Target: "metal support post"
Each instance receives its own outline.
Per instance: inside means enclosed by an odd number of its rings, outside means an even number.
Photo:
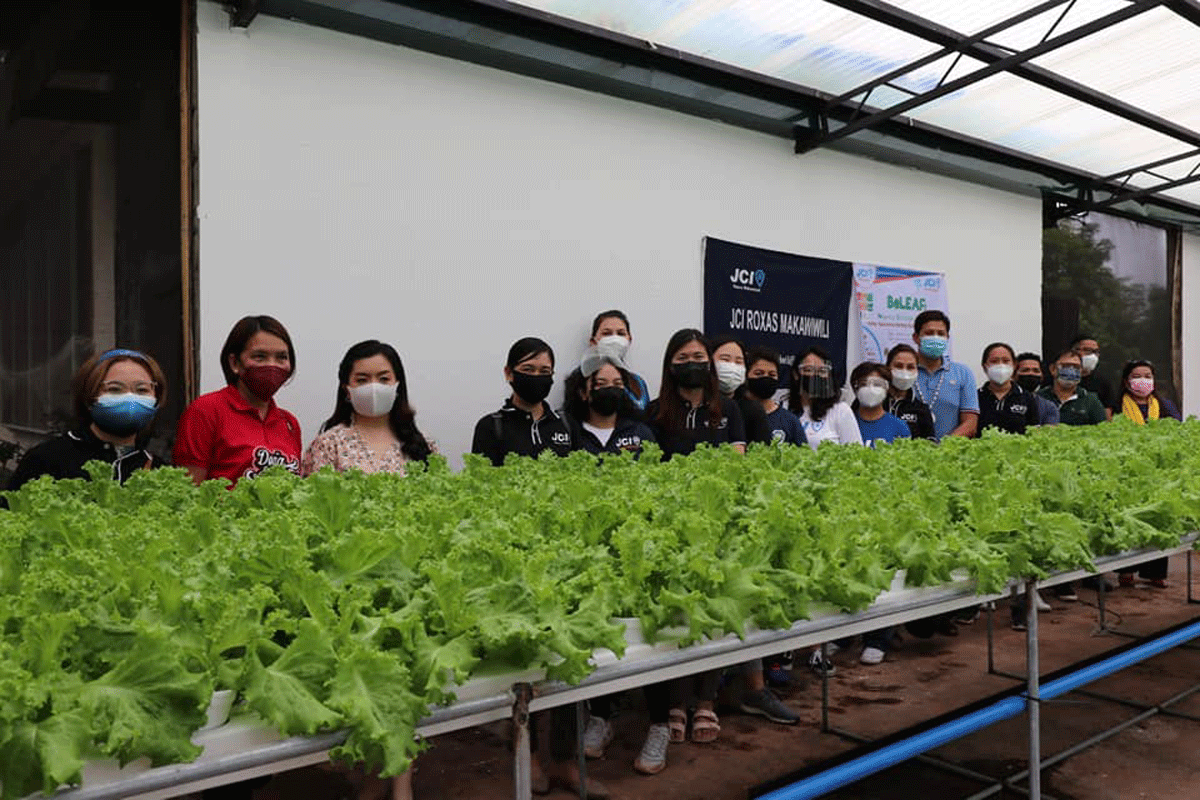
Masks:
[[[587,800],[588,796],[587,789],[587,774],[586,755],[584,741],[586,706],[585,701],[579,701],[575,704],[576,730],[576,748],[579,777],[579,797],[583,800]]]
[[[1106,615],[1106,586],[1107,582],[1102,573],[1097,576],[1097,602],[1099,614],[1099,626],[1097,630],[1097,635],[1102,635],[1114,632],[1107,626]]]
[[[1041,771],[1039,679],[1040,675],[1038,637],[1037,582],[1031,579],[1026,582],[1027,649],[1027,679],[1029,738],[1029,797],[1033,800],[1041,800],[1041,790],[1040,783]]]
[[[987,606],[987,670],[988,674],[995,674],[994,651],[994,604],[990,602]]]
[[[529,702],[532,696],[532,686],[528,683],[517,683],[513,688],[515,699],[512,712],[514,763],[514,795],[517,800],[532,800],[532,789]]]
[[[829,723],[829,674],[826,668],[826,664],[829,658],[827,644],[821,644],[820,649],[822,658],[821,671],[822,693],[822,731],[828,733],[831,729]]]

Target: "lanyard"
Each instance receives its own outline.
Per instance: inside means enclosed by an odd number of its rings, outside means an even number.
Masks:
[[[924,397],[924,393],[921,388],[919,380],[914,386],[917,396],[930,407],[932,418],[936,424],[936,416],[935,407],[938,401],[948,369],[944,367],[940,370],[941,374],[931,402]]]

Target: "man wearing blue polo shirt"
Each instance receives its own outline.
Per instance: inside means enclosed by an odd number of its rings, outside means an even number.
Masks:
[[[944,359],[949,339],[950,321],[941,310],[926,310],[915,318],[913,338],[918,350],[918,378],[914,387],[916,396],[930,407],[933,414],[935,435],[939,440],[946,436],[974,436],[977,430],[979,414],[978,396],[974,376],[970,369],[961,363]]]

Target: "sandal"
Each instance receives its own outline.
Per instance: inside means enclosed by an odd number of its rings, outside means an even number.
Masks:
[[[672,743],[683,743],[686,739],[686,733],[687,719],[686,712],[682,709],[674,708],[669,711],[668,727],[669,731],[669,741]]]
[[[720,727],[717,716],[712,710],[698,709],[693,713],[691,741],[695,743],[712,743],[719,737]]]

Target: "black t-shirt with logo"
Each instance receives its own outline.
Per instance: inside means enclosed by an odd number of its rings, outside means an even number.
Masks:
[[[1001,398],[997,398],[985,383],[978,391],[980,411],[979,427],[980,431],[990,427],[1011,433],[1024,434],[1028,428],[1039,424],[1039,411],[1036,399],[1032,394],[1013,382],[1008,393]]]
[[[926,403],[915,397],[913,392],[910,388],[905,396],[899,399],[889,398],[887,411],[905,422],[909,426],[911,438],[921,438],[937,441],[931,410]]]
[[[747,440],[744,422],[736,403],[732,399],[721,396],[720,401],[721,415],[716,425],[711,425],[707,406],[690,408],[685,415],[683,431],[670,431],[657,419],[659,404],[657,398],[647,407],[647,422],[663,452],[663,458],[667,459],[676,454],[685,455],[691,453],[700,442],[714,445],[727,444],[745,444]]]
[[[547,405],[543,404],[544,413],[536,422],[530,413],[515,407],[509,399],[500,410],[481,418],[475,427],[471,452],[487,456],[496,467],[502,465],[506,456],[510,453],[526,456],[536,456],[548,448],[560,456],[566,456],[573,448],[572,435],[565,421]]]

